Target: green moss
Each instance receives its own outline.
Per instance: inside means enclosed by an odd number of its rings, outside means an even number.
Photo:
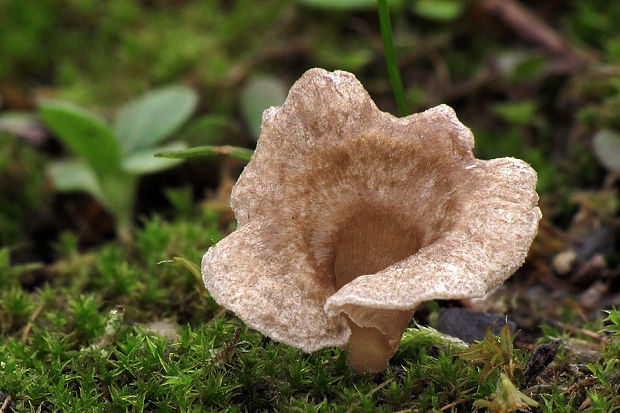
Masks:
[[[17,410],[84,411],[148,410],[169,411],[258,411],[262,410],[339,412],[354,411],[431,411],[453,406],[452,411],[471,411],[474,403],[493,405],[500,393],[515,390],[501,387],[499,367],[492,367],[490,374],[456,356],[463,343],[452,344],[433,330],[408,330],[390,368],[376,377],[353,375],[346,365],[346,353],[330,348],[311,354],[275,342],[246,327],[232,314],[226,312],[202,292],[196,276],[182,266],[162,261],[180,255],[196,265],[207,248],[222,238],[218,214],[187,204],[187,196],[177,195],[177,207],[185,212],[177,219],[169,222],[157,215],[143,219],[132,245],[112,242],[85,253],[76,252],[77,238],[69,233],[63,234],[57,244],[58,262],[43,269],[48,282],[34,291],[23,290],[19,278],[33,268],[11,264],[8,248],[0,249],[0,279],[6,287],[0,291],[0,391],[11,395]],[[541,411],[572,411],[589,396],[594,410],[617,405],[616,391],[620,380],[614,372],[620,362],[617,347],[617,310],[606,321],[610,336],[598,359],[576,377],[565,374],[575,362],[574,349],[592,341],[591,335],[543,325],[545,336],[564,339],[567,344],[553,366],[558,373],[547,389],[534,393],[519,389],[539,402]],[[564,320],[594,332],[604,327],[601,320],[583,323],[566,308]],[[594,385],[569,398],[564,389],[581,380],[595,380]],[[526,364],[530,351],[508,348],[515,366]],[[523,371],[514,370],[514,384],[522,385]],[[436,312],[439,306],[431,304],[428,311]]]
[[[65,266],[56,264],[54,277],[44,288],[30,292],[21,290],[17,284],[2,291],[0,314],[3,338],[0,342],[0,391],[11,395],[18,411],[40,408],[53,411],[103,411],[132,410],[185,411],[195,409],[206,411],[358,411],[439,410],[452,403],[458,411],[470,411],[475,400],[487,400],[495,391],[500,373],[494,372],[480,383],[481,369],[455,356],[458,348],[444,347],[444,338],[421,330],[408,333],[392,367],[377,377],[353,375],[346,365],[346,354],[334,349],[327,349],[311,354],[277,343],[246,327],[231,314],[224,312],[208,297],[200,295],[195,277],[181,266],[156,263],[162,259],[181,254],[197,263],[203,251],[223,236],[217,229],[215,214],[197,214],[191,220],[165,221],[157,216],[144,220],[144,226],[137,234],[134,248],[127,250],[114,243],[87,254],[64,251]],[[617,401],[611,392],[618,384],[608,377],[618,355],[611,351],[607,358],[589,366],[599,385],[587,390],[594,406],[610,406]],[[578,402],[553,389],[536,397],[544,412],[562,405],[573,406]],[[178,331],[170,338],[164,335],[164,329],[151,330],[153,321],[160,321]],[[58,250],[64,250],[73,245],[72,237],[65,235]],[[514,356],[518,365],[526,360],[529,352],[517,351]],[[1,272],[5,274],[13,269],[5,259]],[[31,321],[31,329],[26,336],[21,336]]]

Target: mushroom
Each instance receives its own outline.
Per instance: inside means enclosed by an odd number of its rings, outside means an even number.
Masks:
[[[217,303],[233,311],[248,325],[275,340],[311,352],[331,345],[347,349],[348,364],[357,372],[377,372],[385,369],[417,307],[425,300],[479,297],[506,280],[524,261],[540,220],[535,171],[523,161],[512,158],[477,160],[473,154],[474,139],[470,130],[459,122],[453,110],[445,104],[401,119],[380,111],[354,75],[346,72],[310,69],[293,85],[283,106],[268,108],[263,115],[262,131],[254,154],[232,190],[231,205],[237,220],[237,229],[206,252],[202,261],[202,274],[206,287]]]

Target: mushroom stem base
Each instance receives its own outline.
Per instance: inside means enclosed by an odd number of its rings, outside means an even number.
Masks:
[[[381,330],[371,326],[363,327],[356,323],[349,314],[344,314],[351,331],[347,349],[347,364],[355,371],[359,373],[377,373],[383,371],[387,367],[389,359],[396,353],[405,328],[413,316],[415,309],[410,310],[378,310],[374,312],[376,322],[380,322]]]
[[[385,370],[388,362],[397,349],[389,345],[388,338],[375,328],[366,328],[358,326],[355,322],[350,321],[351,334],[347,350],[347,364],[355,371],[359,373],[369,372],[370,373],[376,373]]]

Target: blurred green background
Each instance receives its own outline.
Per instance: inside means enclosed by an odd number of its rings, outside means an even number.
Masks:
[[[17,112],[37,115],[39,105],[49,99],[68,101],[93,112],[110,122],[124,104],[158,87],[181,83],[197,91],[198,103],[190,121],[176,131],[175,137],[190,146],[226,144],[252,148],[259,133],[262,109],[282,102],[290,85],[309,67],[353,71],[383,111],[397,112],[387,75],[375,1],[269,0],[260,1],[190,0],[42,0],[36,1],[4,0],[0,1],[0,117]],[[508,3],[509,7],[494,0],[400,0],[390,2],[395,46],[409,110],[413,113],[443,102],[454,107],[460,119],[474,131],[478,157],[514,156],[525,159],[537,170],[546,220],[566,230],[584,203],[605,219],[615,217],[618,197],[607,193],[613,187],[614,157],[619,157],[620,103],[620,3],[600,0]],[[50,162],[63,158],[68,153],[36,117],[16,122],[2,121],[0,180],[2,243],[15,244],[42,230],[53,241],[58,225],[48,228],[37,220],[59,214],[67,215],[62,225],[94,231],[94,241],[106,232],[75,211],[75,198],[55,191],[46,171]],[[172,209],[164,194],[166,189],[191,184],[194,199],[205,199],[205,188],[215,189],[221,181],[221,159],[202,162],[194,161],[141,180],[136,215]],[[605,190],[605,195],[575,199],[575,192],[596,193]],[[595,154],[597,141],[604,159]],[[602,131],[603,139],[594,139]]]

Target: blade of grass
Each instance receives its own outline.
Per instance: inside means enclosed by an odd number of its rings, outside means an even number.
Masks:
[[[401,116],[407,116],[409,113],[406,106],[403,87],[397,64],[392,38],[392,31],[389,12],[389,8],[387,4],[387,0],[377,0],[377,3],[381,30],[384,46],[388,74],[395,98]]]
[[[173,263],[177,264],[181,266],[187,270],[193,275],[197,282],[198,287],[203,295],[208,294],[207,290],[203,283],[202,278],[200,267],[196,264],[183,257],[176,256],[169,260],[164,260],[157,263],[159,265],[165,263]]]
[[[225,145],[221,146],[201,146],[175,151],[166,151],[155,153],[155,157],[186,159],[194,158],[209,157],[216,155],[225,155],[247,162],[249,162],[252,155],[253,151],[249,149],[238,147]]]
[[[166,260],[158,262],[158,264],[167,263],[175,263],[180,265],[189,271],[195,277],[197,281],[202,282],[202,278],[201,274],[200,267],[196,264],[183,257],[174,256],[171,260]]]

